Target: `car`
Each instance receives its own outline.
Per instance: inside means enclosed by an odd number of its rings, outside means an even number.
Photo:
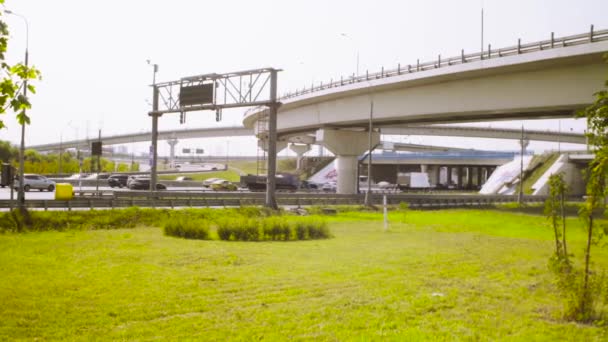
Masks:
[[[325,183],[322,187],[322,190],[326,192],[335,192],[337,189],[337,183],[332,181],[333,182],[329,182]]]
[[[180,176],[176,178],[176,181],[193,181],[194,179],[192,177],[184,176]]]
[[[215,191],[234,191],[238,189],[238,187],[234,184],[226,180],[221,179],[214,182],[210,185],[211,189]]]
[[[71,180],[84,179],[87,175],[83,173],[84,174],[74,174],[66,178],[67,179]]]
[[[148,190],[150,187],[151,178],[146,176],[139,176],[131,179],[128,183],[128,188],[132,190]],[[166,190],[166,186],[164,184],[158,183],[156,185],[156,190]]]
[[[108,184],[111,188],[117,187],[119,188],[126,187],[127,185],[127,181],[129,177],[129,175],[125,174],[114,174],[109,176],[107,180]]]
[[[220,181],[224,181],[224,179],[218,178],[210,178],[203,180],[203,186],[208,187],[209,187],[215,182]]]
[[[23,188],[26,192],[32,189],[37,189],[41,191],[46,190],[50,192],[55,190],[56,185],[55,182],[43,176],[35,174],[24,174],[24,183]],[[17,191],[19,188],[19,182],[18,177],[14,183],[14,187]]]
[[[318,190],[319,188],[318,184],[308,181],[301,181],[300,184],[299,188],[303,190]]]
[[[97,180],[95,179],[103,180],[108,179],[110,175],[107,173],[101,173],[97,174],[96,172],[85,177],[84,179],[91,180]]]

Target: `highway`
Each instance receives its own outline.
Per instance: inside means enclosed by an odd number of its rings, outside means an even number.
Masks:
[[[25,193],[25,200],[55,200],[55,192],[41,191],[36,190],[32,190]],[[204,192],[214,192],[208,189],[201,186],[202,187],[168,187],[166,191],[181,191]],[[111,188],[108,186],[100,186],[99,190],[103,192],[115,191],[134,192],[146,192],[143,190],[129,190],[125,188],[121,189]],[[7,186],[6,188],[0,188],[0,200],[10,200],[10,190]],[[77,194],[82,188],[82,190],[90,193],[96,191],[96,186],[82,186],[80,189],[78,186],[74,186],[74,190]],[[13,195],[15,200],[17,197],[17,193],[15,190]]]

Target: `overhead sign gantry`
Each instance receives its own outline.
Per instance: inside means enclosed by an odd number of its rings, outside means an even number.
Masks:
[[[277,205],[275,196],[276,154],[276,147],[277,135],[276,131],[277,109],[281,104],[277,100],[277,73],[282,70],[271,68],[258,69],[219,74],[215,73],[188,77],[175,81],[153,84],[153,108],[149,114],[152,118],[152,144],[151,149],[152,157],[150,191],[154,191],[157,179],[157,162],[158,118],[164,114],[175,113],[180,113],[180,123],[186,123],[186,113],[194,111],[212,110],[216,112],[216,121],[220,121],[222,116],[222,109],[229,108],[264,106],[268,107],[268,143],[267,188],[265,206],[277,209]]]

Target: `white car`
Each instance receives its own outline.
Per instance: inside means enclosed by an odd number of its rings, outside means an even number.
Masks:
[[[322,190],[328,192],[335,192],[337,189],[337,183],[335,182],[327,182],[329,183],[325,183],[322,187]]]
[[[215,183],[219,181],[225,181],[224,179],[218,178],[209,178],[204,180],[203,181],[203,186],[208,187]]]
[[[32,189],[37,189],[41,191],[46,190],[51,191],[55,191],[55,182],[43,176],[35,174],[24,174],[24,185],[23,187],[26,192]],[[17,179],[14,184],[14,187],[17,191],[19,188],[19,180]]]

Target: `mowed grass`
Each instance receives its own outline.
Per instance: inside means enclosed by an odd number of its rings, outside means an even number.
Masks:
[[[208,341],[299,340],[331,341],[342,340],[415,340],[604,341],[608,335],[605,327],[568,323],[561,319],[562,301],[546,265],[554,243],[544,217],[493,211],[465,210],[391,212],[389,232],[383,232],[382,215],[373,213],[341,213],[329,219],[333,239],[295,242],[233,242],[188,240],[164,236],[159,228],[28,233],[0,235],[0,340],[204,340]],[[571,249],[578,260],[582,259],[584,235],[577,219],[570,219]],[[608,264],[608,255],[598,247],[595,256],[595,268],[604,269]]]

